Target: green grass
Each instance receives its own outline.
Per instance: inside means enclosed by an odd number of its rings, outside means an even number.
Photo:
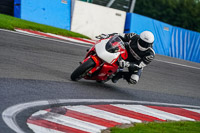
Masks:
[[[124,129],[113,127],[115,128],[111,128],[111,133],[200,133],[200,122],[185,122],[181,121],[183,122],[173,122],[159,123],[153,122],[155,123],[140,123],[134,124],[134,127],[132,127]]]
[[[43,32],[50,33],[71,37],[88,38],[88,39],[90,38],[86,36],[81,34],[77,33],[62,29],[50,26],[45,25],[32,22],[24,20],[10,16],[2,14],[0,14],[0,28],[3,29],[14,30],[16,28],[29,29]]]

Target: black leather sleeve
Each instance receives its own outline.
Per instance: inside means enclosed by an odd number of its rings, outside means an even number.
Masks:
[[[142,68],[137,67],[139,66],[133,62],[130,62],[129,70],[133,71],[141,69]]]
[[[124,35],[124,40],[127,41],[131,40],[131,39],[138,34],[135,33],[128,33]]]
[[[107,35],[112,36],[113,36],[119,33],[112,33]]]

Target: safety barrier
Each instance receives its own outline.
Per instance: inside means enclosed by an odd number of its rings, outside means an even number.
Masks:
[[[174,27],[173,27],[171,40],[170,45],[170,47],[169,56],[178,58],[182,59],[196,62],[200,63],[200,33],[191,31],[190,30],[186,30],[182,28]]]
[[[97,5],[84,2],[80,1],[76,1],[74,9],[73,14],[71,29],[72,31],[84,34],[92,38],[95,38],[95,36],[104,33],[112,33],[116,32],[119,33],[123,33],[124,29],[126,14],[126,12],[118,10],[105,7]]]
[[[70,30],[71,20],[71,0],[15,0],[14,3],[14,16],[22,19],[34,22],[48,25],[64,29]]]
[[[176,27],[156,20],[154,19],[133,13],[127,13],[125,28],[125,33],[136,32],[134,33],[140,34],[142,31],[147,30],[151,31],[155,35],[155,39],[154,48],[156,53],[159,54],[178,58],[191,61],[198,62],[200,63],[200,33],[199,33],[181,28]]]

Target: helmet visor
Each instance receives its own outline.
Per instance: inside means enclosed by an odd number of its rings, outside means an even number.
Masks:
[[[152,44],[154,43],[148,43],[144,41],[141,39],[139,39],[139,45],[143,48],[147,48],[152,47]]]

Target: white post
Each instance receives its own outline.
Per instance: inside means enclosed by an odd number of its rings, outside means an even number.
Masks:
[[[136,1],[137,0],[132,0],[131,7],[129,12],[131,12],[131,14],[134,10],[135,5]]]
[[[106,7],[111,7],[111,5],[116,1],[114,0],[110,0],[108,4],[107,3]]]

